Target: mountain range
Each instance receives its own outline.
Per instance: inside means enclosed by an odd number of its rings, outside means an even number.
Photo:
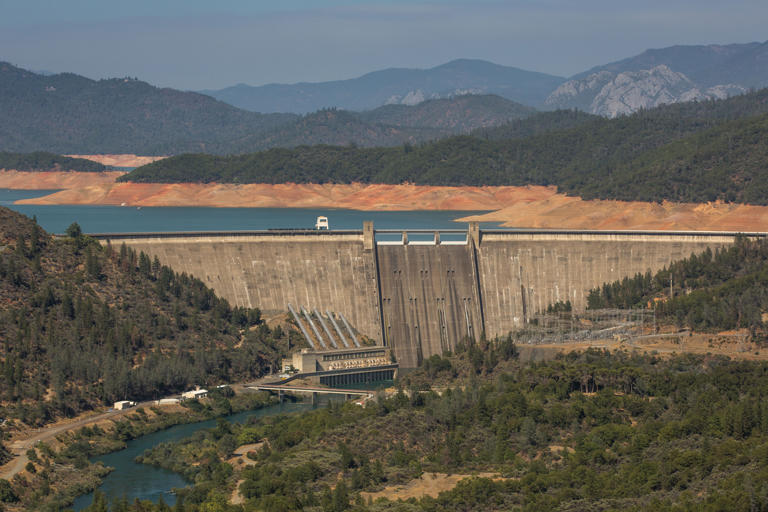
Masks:
[[[0,150],[22,152],[43,150],[61,153],[134,153],[156,155],[191,152],[240,153],[274,147],[288,147],[310,144],[381,146],[420,142],[453,134],[466,133],[475,128],[495,126],[531,115],[534,109],[497,96],[471,95],[422,102],[414,106],[388,106],[360,113],[329,109],[302,116],[290,113],[261,114],[240,109],[202,94],[155,87],[134,78],[94,80],[73,74],[40,75],[6,63],[0,63]]]
[[[389,69],[373,72],[354,79],[315,83],[273,84],[255,87],[241,84],[223,89],[202,91],[220,100],[247,110],[263,112],[288,112],[303,113],[327,107],[362,110],[393,104],[413,105],[426,99],[444,98],[462,94],[494,94],[539,109],[565,109],[576,108],[590,113],[612,117],[659,105],[693,100],[720,99],[754,89],[768,86],[768,42],[756,43],[745,44],[677,46],[648,50],[636,56],[592,68],[567,79],[560,77],[503,66],[480,60],[458,59],[430,69]]]
[[[768,86],[768,42],[742,44],[693,46],[675,46],[662,49],[648,50],[636,56],[590,69],[571,78],[551,93],[544,103],[549,108],[577,108],[591,113],[612,117],[663,104],[706,99],[720,99],[750,90]]]
[[[536,109],[577,109],[609,118],[665,104],[696,100],[721,99],[768,85],[768,42],[729,45],[679,46],[647,51],[634,57],[593,68],[568,79],[465,58],[426,70],[386,69],[354,79],[312,84],[272,85],[258,87],[238,86],[204,94],[156,87],[134,78],[94,80],[70,73],[39,74],[0,61],[0,150],[17,152],[46,151],[61,153],[133,153],[163,155],[196,152],[234,154],[273,148],[316,144],[374,146],[413,144],[502,125],[532,116]]]
[[[358,78],[317,83],[277,84],[254,86],[242,84],[218,90],[208,90],[200,92],[243,109],[260,112],[283,112],[306,113],[329,107],[351,110],[368,110],[390,104],[413,105],[429,99],[447,98],[459,95],[474,94],[495,94],[516,102],[536,107],[542,105],[548,94],[566,80],[561,77],[504,66],[481,60],[460,59],[429,69],[414,69],[394,68],[371,72]]]

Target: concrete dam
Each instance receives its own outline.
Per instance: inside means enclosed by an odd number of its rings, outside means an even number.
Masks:
[[[366,222],[362,231],[275,230],[254,232],[117,234],[93,235],[117,249],[122,243],[158,259],[178,272],[185,272],[200,279],[234,305],[260,308],[265,313],[288,311],[288,305],[341,313],[358,332],[391,349],[402,368],[415,367],[425,358],[453,348],[464,338],[504,336],[555,302],[570,300],[575,310],[584,310],[589,290],[608,282],[648,271],[654,272],[692,254],[733,244],[735,233],[517,230],[480,230],[475,222],[466,230],[429,231],[429,240],[408,239],[416,230],[397,231],[399,240],[379,241],[372,223]],[[446,240],[458,231],[462,232],[461,240]]]

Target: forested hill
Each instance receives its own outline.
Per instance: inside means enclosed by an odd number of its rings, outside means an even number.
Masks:
[[[0,149],[25,152],[43,150],[64,153],[132,153],[162,155],[188,151],[207,151],[248,134],[270,129],[296,119],[292,114],[260,114],[241,110],[201,94],[156,87],[132,78],[93,80],[70,73],[43,76],[0,61]]]
[[[117,400],[148,400],[187,389],[195,384],[206,385],[260,376],[269,365],[273,367],[287,349],[287,336],[279,330],[272,331],[260,321],[259,311],[233,308],[199,280],[178,273],[122,246],[102,248],[96,241],[81,234],[74,224],[68,231],[69,237],[51,238],[33,221],[5,208],[0,208],[0,340],[0,418],[17,418],[29,424],[40,424]]]
[[[425,101],[412,106],[404,105],[387,105],[368,111],[357,113],[358,117],[366,122],[408,128],[430,128],[447,133],[465,133],[483,127],[491,127],[532,116],[537,113],[535,109],[495,95],[471,95],[467,94],[444,99],[437,99]]]
[[[589,122],[600,120],[598,116],[590,114],[577,110],[557,110],[549,112],[542,112],[497,126],[478,128],[471,131],[469,135],[491,140],[509,140],[529,137],[555,131],[567,130]]]
[[[73,158],[46,152],[18,153],[4,152],[0,151],[0,170],[34,171],[68,171],[91,172],[98,172],[106,170],[105,166],[99,163],[89,160],[78,158]]]
[[[333,109],[325,109],[302,117],[293,122],[266,132],[245,135],[226,146],[236,153],[279,147],[291,147],[322,144],[344,146],[353,145],[362,147],[397,146],[438,139],[458,134],[465,134],[482,127],[495,127],[529,117],[537,112],[533,109],[500,97],[491,95],[465,95],[446,99],[429,100],[414,106],[391,105],[364,112],[355,112]]]
[[[139,80],[127,78],[94,81],[74,74],[40,75],[0,61],[0,150],[23,152],[42,150],[63,153],[132,153],[148,155],[164,155],[194,152],[225,154],[251,152],[273,147],[293,147],[304,144],[324,144],[370,146],[398,145],[425,141],[469,131],[481,127],[495,126],[530,115],[535,110],[497,96],[466,95],[425,102],[412,106],[384,107],[366,112],[352,112],[327,109],[303,116],[292,114],[263,114],[242,110],[202,94],[155,87]]]
[[[524,138],[500,139],[487,134],[484,138],[465,136],[455,137],[421,145],[386,148],[368,148],[317,146],[270,150],[253,154],[224,157],[205,155],[184,155],[149,164],[121,177],[123,181],[148,182],[227,182],[250,183],[313,182],[412,183],[430,185],[557,185],[561,191],[587,198],[693,201],[726,200],[768,205],[768,194],[764,194],[764,157],[768,152],[768,88],[753,93],[720,101],[695,102],[665,106],[614,119],[586,120],[576,115],[568,122],[568,114],[558,114],[544,124],[555,127],[554,131],[526,128],[518,131]],[[571,128],[557,129],[557,122],[573,124]],[[535,116],[519,123],[534,122]],[[525,137],[526,130],[537,135]]]
[[[649,273],[606,284],[589,292],[588,303],[590,308],[616,308],[647,307],[654,304],[660,318],[698,330],[726,330],[738,328],[749,328],[754,338],[762,340],[768,339],[768,327],[763,316],[768,309],[768,239],[751,240],[746,238],[738,238],[733,246],[714,253],[710,250],[677,262],[653,275]]]

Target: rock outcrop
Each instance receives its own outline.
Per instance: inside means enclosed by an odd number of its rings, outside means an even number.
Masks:
[[[736,84],[722,84],[706,88],[700,87],[684,74],[674,71],[664,64],[646,70],[618,72],[602,70],[580,79],[570,80],[559,87],[547,98],[546,105],[552,108],[577,108],[595,114],[610,117],[631,113],[641,109],[653,108],[663,104],[706,99],[722,99],[732,95],[746,92],[746,88]]]

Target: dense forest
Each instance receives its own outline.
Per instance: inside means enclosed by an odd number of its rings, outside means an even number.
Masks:
[[[577,110],[557,110],[549,112],[540,112],[530,116],[495,127],[479,128],[474,130],[469,134],[476,137],[491,140],[503,140],[520,139],[555,131],[569,130],[591,121],[598,121],[600,117]]]
[[[298,415],[267,418],[242,426],[219,422],[217,427],[175,444],[160,444],[140,457],[143,462],[180,471],[195,485],[180,491],[175,511],[405,511],[412,512],[521,510],[591,510],[760,511],[768,508],[768,406],[762,398],[768,394],[768,365],[763,362],[736,362],[714,357],[684,356],[662,359],[656,356],[592,351],[562,355],[553,360],[533,364],[517,362],[511,340],[464,348],[447,357],[434,356],[427,366],[403,380],[403,391],[388,397],[381,395],[364,408],[349,403]],[[438,496],[392,501],[364,494],[405,484],[421,477],[425,482],[448,474],[469,475],[482,473],[494,476],[471,476]],[[116,502],[111,511],[168,511],[170,506]],[[263,443],[241,458],[231,456],[236,445]],[[99,495],[89,512],[106,511],[108,503]],[[227,504],[235,488],[245,500],[240,506]],[[438,393],[429,389],[424,383],[452,383]]]
[[[446,99],[428,100],[413,106],[401,105],[386,105],[369,111],[355,112],[336,109],[325,109],[301,117],[294,122],[263,133],[243,136],[229,152],[242,152],[279,147],[288,148],[305,145],[322,145],[371,147],[384,146],[399,146],[438,139],[457,134],[465,134],[482,127],[494,127],[537,115],[534,109],[497,96],[489,95],[464,95]]]
[[[365,122],[402,128],[430,128],[440,133],[466,133],[482,127],[494,127],[503,123],[516,122],[539,114],[535,109],[495,95],[477,95],[467,94],[449,98],[428,100],[414,105],[388,105],[354,114]]]
[[[198,154],[179,156],[152,163],[120,178],[124,181],[144,182],[319,183],[410,183],[430,185],[557,185],[560,191],[589,198],[655,201],[667,200],[700,202],[718,200],[768,204],[763,175],[765,158],[768,154],[768,89],[749,94],[720,101],[695,102],[665,106],[614,119],[587,119],[575,113],[550,114],[537,125],[535,116],[507,128],[489,129],[476,136],[460,136],[424,144],[385,148],[367,148],[328,146],[303,146],[293,149],[273,149],[258,153],[224,157]],[[516,135],[524,138],[502,139],[497,137]]]
[[[186,389],[195,384],[203,385],[257,377],[276,366],[291,342],[290,333],[265,326],[257,309],[233,308],[199,280],[177,272],[125,247],[105,247],[81,233],[76,225],[71,226],[66,237],[52,238],[34,222],[3,207],[0,211],[0,340],[0,418],[17,418],[29,424],[41,424],[121,399],[139,400],[156,398]]]
[[[674,321],[680,325],[702,330],[724,330],[738,328],[748,328],[754,337],[765,339],[768,334],[764,316],[768,308],[768,240],[739,237],[734,245],[714,252],[710,250],[674,263],[653,275],[648,273],[606,284],[589,292],[588,305],[591,309],[610,308],[655,307],[658,316],[663,320]]]
[[[46,152],[20,153],[13,153],[0,151],[0,170],[36,171],[68,171],[91,172],[98,172],[106,170],[105,166],[97,162],[79,158],[73,158]]]

